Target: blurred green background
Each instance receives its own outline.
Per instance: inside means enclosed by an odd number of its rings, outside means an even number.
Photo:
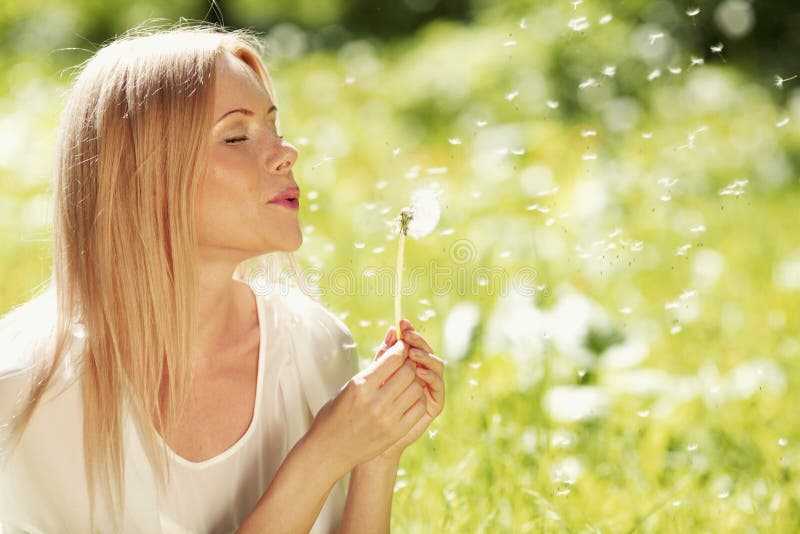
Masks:
[[[349,325],[366,361],[392,321],[391,273],[398,244],[389,223],[419,188],[438,192],[442,218],[432,234],[406,243],[407,292],[403,311],[449,363],[447,408],[426,437],[405,453],[396,487],[393,526],[397,532],[792,532],[800,528],[800,432],[797,422],[798,391],[800,248],[797,237],[800,194],[800,77],[800,9],[795,2],[594,0],[223,1],[213,8],[201,1],[5,0],[0,12],[0,313],[30,298],[50,272],[49,182],[56,123],[74,67],[107,39],[149,19],[202,19],[261,32],[280,101],[283,134],[301,150],[295,174],[304,195],[301,212],[305,241],[297,256],[322,291],[322,300]]]

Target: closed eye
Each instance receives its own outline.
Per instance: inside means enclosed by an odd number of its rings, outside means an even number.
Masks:
[[[244,141],[248,139],[248,137],[246,136],[235,136],[237,137],[233,137],[225,139],[225,143],[232,144]]]

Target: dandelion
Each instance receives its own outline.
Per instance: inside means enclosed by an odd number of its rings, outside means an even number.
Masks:
[[[596,87],[599,85],[598,81],[594,78],[590,77],[579,85],[579,89],[584,89],[592,87]]]
[[[659,69],[655,69],[647,76],[648,81],[652,81],[660,77],[661,75],[661,70]]]
[[[395,299],[395,323],[398,339],[402,338],[400,326],[403,262],[405,239],[407,235],[419,239],[432,232],[439,221],[440,215],[440,207],[438,199],[439,192],[431,189],[422,189],[417,191],[412,195],[411,206],[402,208],[399,216],[396,220],[399,231]]]
[[[786,117],[780,120],[781,121],[776,122],[776,127],[781,128],[787,125],[790,121],[789,117]]]
[[[505,99],[508,101],[512,101],[519,95],[519,91],[512,91],[505,95]]]
[[[603,67],[602,74],[608,77],[611,77],[615,76],[616,72],[616,66],[610,65]]]
[[[775,77],[775,85],[780,89],[784,88],[783,87],[785,82],[794,80],[799,76],[797,75],[793,75],[787,78],[782,78],[781,76],[777,75]]]
[[[449,138],[448,141],[451,145],[459,145],[462,143],[461,139],[457,138]]]
[[[558,108],[559,107],[559,103],[558,101],[548,100],[546,103],[547,107],[554,110]]]
[[[699,225],[694,227],[689,230],[693,233],[702,233],[706,231],[706,226],[702,224]]]
[[[695,66],[702,65],[704,64],[704,60],[705,59],[692,56],[690,59],[691,64],[690,68]]]
[[[671,74],[676,75],[681,73],[682,72],[682,68],[678,67],[669,67],[668,69]]]

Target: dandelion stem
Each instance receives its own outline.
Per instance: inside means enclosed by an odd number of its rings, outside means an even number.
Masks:
[[[402,339],[401,332],[400,323],[402,315],[401,310],[402,279],[403,271],[403,262],[405,238],[408,232],[409,223],[413,218],[413,211],[408,208],[402,208],[399,219],[399,227],[400,233],[398,243],[397,267],[394,302],[395,314],[395,327],[398,340]]]
[[[398,243],[397,268],[394,303],[395,319],[395,326],[398,340],[401,340],[401,330],[400,326],[401,314],[401,304],[402,282],[405,235],[401,232]]]

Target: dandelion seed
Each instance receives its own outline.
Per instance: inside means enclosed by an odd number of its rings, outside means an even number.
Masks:
[[[379,246],[372,249],[372,252],[378,254],[378,253],[382,253],[385,249],[385,247],[383,246]]]
[[[661,70],[659,69],[654,69],[647,77],[647,81],[652,81],[660,77],[661,75]]]
[[[440,231],[439,234],[443,236],[451,235],[454,233],[454,229],[452,228],[448,228]]]
[[[518,43],[517,42],[516,40],[508,40],[503,43],[504,48],[505,47],[509,47],[514,46]]]
[[[597,154],[591,153],[587,153],[582,156],[582,159],[585,161],[595,160],[598,158]]]
[[[653,133],[651,132],[643,132],[640,136],[644,139],[652,139],[653,135]]]
[[[668,69],[671,74],[676,75],[681,73],[682,72],[682,68],[678,67],[669,67]]]
[[[438,434],[438,430],[432,429],[427,431],[430,439],[435,439],[436,435]]]
[[[354,247],[357,249],[361,249],[365,248],[365,243],[361,242],[354,242]]]
[[[479,362],[474,362],[469,364],[469,367],[473,369],[477,369],[481,367],[483,363]]]
[[[688,290],[683,292],[682,292],[680,296],[679,297],[680,300],[687,300],[696,296],[698,291],[694,290]]]
[[[624,307],[619,309],[619,312],[623,314],[628,315],[632,314],[633,310],[631,307]]]
[[[427,309],[429,310],[426,310],[421,314],[418,317],[420,321],[425,322],[432,318],[432,317],[436,316],[436,312],[432,309]]]
[[[428,306],[432,305],[431,304],[429,300],[425,298],[418,300],[418,303]]]
[[[781,447],[786,447],[788,444],[788,440],[785,438],[780,438],[777,440],[777,444]]]
[[[727,499],[730,495],[730,491],[725,491],[720,493],[719,492],[718,497],[720,499]]]
[[[372,322],[368,320],[363,320],[359,321],[359,326],[365,328],[370,327],[372,324]]]
[[[478,385],[478,381],[474,379],[470,379],[468,382],[469,385],[474,387]]]
[[[790,120],[789,117],[786,117],[780,120],[781,121],[776,122],[776,127],[781,128],[789,124]]]
[[[659,33],[650,34],[649,37],[649,41],[650,45],[654,45],[656,41],[663,38],[665,33],[661,32],[657,32]]]
[[[635,241],[631,247],[631,251],[637,252],[643,250],[643,241],[637,241],[636,243]]]
[[[663,177],[659,179],[657,183],[658,183],[666,188],[670,188],[674,186],[678,181],[678,179],[674,178],[667,177]]]
[[[691,17],[695,17],[696,16],[701,12],[700,8],[689,8],[686,12],[687,15]]]
[[[622,231],[620,228],[615,229],[615,230],[608,234],[608,238],[611,239],[612,239],[620,235],[621,235]]]
[[[574,0],[570,2],[573,7],[574,10],[577,10],[577,6],[583,3],[583,0]]]
[[[354,76],[346,76],[345,79],[344,83],[347,85],[351,85],[355,83],[356,79]]]
[[[724,48],[723,42],[722,44],[721,42],[717,44],[710,46],[710,50],[712,53],[716,53],[720,57],[724,64],[726,61],[724,57],[723,57],[721,52]]]
[[[548,100],[546,103],[547,107],[548,107],[551,109],[556,109],[559,107],[559,103],[558,101]]]
[[[598,135],[596,134],[598,133],[594,130],[584,130],[581,132],[581,136],[584,137],[590,137]]]
[[[315,203],[316,204],[312,204],[308,207],[311,212],[315,212],[318,211],[319,207],[319,205]]]
[[[608,77],[612,77],[615,76],[616,72],[616,66],[610,65],[603,67],[602,74]]]
[[[698,444],[696,443],[692,443],[687,446],[687,451],[692,452],[697,450],[698,448]]]
[[[463,142],[458,138],[449,138],[448,140],[451,145],[459,145]]]
[[[749,180],[736,180],[731,184],[722,189],[719,193],[720,196],[741,196],[744,192],[744,188],[747,184]]]
[[[505,95],[505,99],[508,101],[513,101],[519,94],[519,92],[517,91],[513,91],[509,93],[508,93]]]
[[[702,58],[692,56],[690,59],[691,64],[690,67],[702,65],[704,64],[704,59]]]
[[[693,233],[702,233],[706,231],[706,226],[702,224],[691,228],[690,231]]]
[[[335,158],[328,156],[324,156],[322,160],[311,167],[313,169],[315,169],[325,163],[329,161],[331,161]]]
[[[396,156],[400,153],[400,149],[401,148],[397,147],[393,149],[393,155]]]
[[[594,78],[590,78],[579,84],[579,89],[584,89],[592,87],[596,87],[599,85],[598,81]]]
[[[385,215],[389,213],[391,210],[391,208],[387,206],[379,210],[379,212],[381,215]]]
[[[556,495],[561,496],[565,496],[569,494],[571,490],[569,488],[565,488],[565,489],[558,491],[557,491]]]
[[[583,17],[572,18],[568,23],[568,27],[574,31],[583,31],[589,28],[590,26],[586,17],[582,16]]]
[[[679,303],[676,301],[670,301],[665,304],[664,308],[667,310],[675,309],[679,308]]]
[[[672,503],[671,503],[673,507],[679,507],[681,505],[681,501],[679,500],[674,500],[676,501],[672,501]]]
[[[660,200],[664,202],[668,202],[672,199],[671,195],[667,194],[660,196]]]
[[[555,219],[551,217],[552,218],[548,218],[545,222],[545,225],[549,227],[550,226],[551,226],[555,223]]]
[[[512,149],[511,152],[514,155],[524,155],[526,151],[522,148],[518,148],[520,149]]]
[[[675,326],[671,327],[670,332],[671,335],[675,335],[681,332],[682,330],[682,326],[680,325],[673,325]]]
[[[511,251],[505,250],[504,249],[499,255],[500,258],[505,259],[510,257],[511,255]]]
[[[783,78],[780,76],[776,75],[775,78],[775,84],[778,88],[782,89],[784,85],[785,82],[794,80],[799,76],[797,75],[793,75],[787,78]]]
[[[487,125],[488,123],[487,121],[483,120],[479,120],[475,122],[475,125],[481,128]]]
[[[611,14],[607,14],[602,16],[599,20],[599,24],[603,25],[607,24],[612,21],[613,17]]]
[[[650,411],[648,410],[639,410],[641,411],[637,411],[637,416],[641,418],[645,418],[649,417],[650,413]]]
[[[472,191],[471,194],[472,197],[476,199],[481,197],[482,196],[482,192],[478,191]]]
[[[376,189],[381,190],[386,188],[389,182],[385,180],[377,181],[375,185]]]
[[[448,172],[448,167],[432,167],[426,169],[426,173],[430,175],[444,174]]]
[[[527,27],[527,23],[525,18],[523,18],[519,23],[519,27],[522,29],[526,29]]]
[[[680,246],[677,250],[675,255],[678,256],[686,256],[688,251],[688,250],[692,248],[692,244],[687,244]]]
[[[317,198],[318,198],[319,194],[318,191],[313,190],[308,192],[307,197],[308,199],[313,200]]]

